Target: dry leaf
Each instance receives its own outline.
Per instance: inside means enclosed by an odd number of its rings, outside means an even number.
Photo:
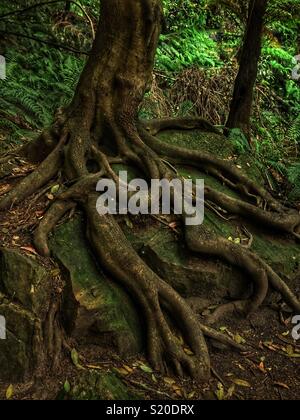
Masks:
[[[280,382],[274,382],[274,386],[277,386],[288,390],[290,389],[288,385],[284,383]]]
[[[127,373],[132,373],[133,371],[133,369],[127,365],[123,365],[123,367],[129,372]]]
[[[218,384],[218,388],[215,393],[215,394],[217,398],[217,399],[221,401],[225,399],[225,396],[224,389],[223,385],[219,382]]]
[[[73,363],[77,369],[84,370],[84,367],[80,364],[79,360],[79,356],[77,351],[75,350],[77,349],[72,349],[71,354],[71,358]]]
[[[246,387],[251,388],[251,384],[248,381],[240,379],[231,379],[232,382],[237,385],[242,387]]]
[[[184,350],[184,351],[186,354],[191,356],[195,354],[190,350],[190,349],[185,347]]]
[[[122,368],[117,368],[115,369],[119,374],[123,376],[127,376],[129,373],[126,369],[121,367]]]
[[[27,246],[25,247],[20,247],[20,249],[21,249],[35,255],[38,255],[37,251],[32,247],[31,246]]]
[[[6,391],[6,399],[9,400],[13,397],[14,392],[14,388],[12,384],[10,385],[9,386]]]
[[[194,392],[196,391],[193,391],[188,394],[188,399],[193,399],[194,398],[196,393]]]
[[[169,385],[173,385],[175,382],[175,380],[171,378],[168,377],[164,377],[163,379],[165,383]]]

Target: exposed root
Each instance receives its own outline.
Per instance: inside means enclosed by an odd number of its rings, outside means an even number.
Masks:
[[[246,315],[251,312],[255,311],[265,300],[268,290],[268,278],[265,269],[253,259],[251,254],[248,250],[221,237],[218,237],[203,225],[201,226],[186,227],[186,243],[191,251],[206,255],[214,255],[247,272],[247,278],[252,279],[254,286],[254,293],[250,300],[225,308],[233,310],[237,308]],[[219,313],[216,313],[215,318],[219,317]]]
[[[40,165],[37,169],[25,178],[3,198],[0,201],[0,210],[5,210],[22,201],[34,193],[43,186],[56,175],[62,164],[62,148],[67,139],[67,136],[63,136],[62,140],[60,142],[57,146],[49,155]]]
[[[99,216],[96,209],[96,197],[91,195],[86,206],[89,223],[88,236],[101,263],[116,280],[120,281],[136,298],[145,312],[148,331],[148,351],[149,357],[154,367],[166,373],[170,367],[176,370],[179,375],[184,371],[189,373],[193,377],[204,380],[208,378],[210,367],[207,348],[197,320],[196,316],[181,297],[155,274],[140,258],[130,245],[116,222],[112,216]],[[166,307],[172,313],[172,318],[177,321],[176,325],[180,328],[184,337],[194,356],[187,355],[172,331],[162,311],[162,307]]]
[[[60,301],[56,296],[51,303],[46,319],[44,329],[44,338],[45,348],[47,352],[48,358],[52,365],[52,369],[56,369],[58,365],[63,343],[62,336],[62,332],[58,317],[59,315]]]
[[[228,179],[228,185],[231,187],[235,186],[235,189],[248,196],[254,196],[266,201],[272,210],[282,212],[283,208],[281,204],[277,201],[263,188],[247,177],[236,167],[230,161],[225,161],[207,153],[172,145],[164,142],[150,134],[142,125],[140,131],[141,136],[147,145],[157,152],[161,156],[163,156],[169,159],[173,158],[176,163],[182,163],[200,168],[209,172],[213,168],[212,175],[224,182]]]
[[[209,325],[213,325],[225,317],[233,313],[237,313],[244,316],[246,314],[251,312],[250,308],[251,308],[252,301],[250,300],[237,300],[239,301],[235,301],[221,305],[210,315],[206,318],[206,323]]]
[[[35,247],[41,256],[50,257],[50,251],[48,245],[48,235],[54,228],[61,218],[70,210],[76,206],[76,203],[69,201],[64,201],[60,200],[53,203],[39,224],[34,234],[34,243]]]
[[[206,120],[198,117],[199,118],[171,118],[152,120],[143,121],[144,126],[149,133],[153,136],[157,135],[160,132],[166,130],[188,130],[199,129],[221,135],[222,133],[214,126]]]
[[[208,326],[201,323],[200,322],[200,327],[204,335],[207,337],[215,340],[240,352],[246,352],[247,348],[243,345],[239,344],[231,338],[219,332]]]
[[[140,127],[141,138],[135,127],[119,126],[122,122],[111,119],[110,124],[116,143],[116,154],[109,157],[94,139],[89,138],[86,126],[76,132],[74,124],[67,122],[62,130],[69,135],[61,135],[57,132],[48,131],[40,138],[48,142],[50,152],[37,169],[0,200],[0,211],[9,208],[35,192],[42,187],[61,170],[67,188],[50,207],[39,224],[34,236],[34,244],[40,255],[50,256],[47,240],[48,235],[62,217],[78,203],[84,207],[87,216],[88,236],[97,257],[104,268],[133,295],[144,313],[147,326],[147,348],[149,358],[155,369],[169,374],[173,369],[180,376],[187,373],[194,378],[207,380],[210,372],[210,362],[204,335],[243,352],[244,347],[207,326],[200,324],[196,315],[178,293],[151,270],[132,248],[112,215],[100,216],[96,208],[96,184],[103,176],[113,179],[118,187],[119,179],[111,165],[122,162],[133,164],[143,171],[148,179],[174,178],[178,171],[172,163],[181,162],[199,167],[241,193],[249,202],[230,197],[206,187],[206,199],[222,218],[220,211],[250,219],[270,228],[297,235],[300,223],[298,212],[288,211],[266,191],[247,178],[232,164],[205,153],[173,146],[162,142],[152,135],[167,128],[186,129],[200,128],[219,133],[214,127],[200,119],[152,121],[147,125],[148,131]],[[186,241],[190,250],[199,254],[215,256],[244,271],[253,284],[253,294],[249,299],[220,306],[206,322],[213,323],[232,311],[238,311],[246,315],[255,310],[264,302],[270,285],[279,292],[294,311],[300,312],[300,302],[280,277],[263,261],[248,249],[217,236],[203,226],[186,228]],[[59,356],[65,340],[59,324],[59,302],[55,301],[50,308],[45,325],[45,346],[55,368],[58,364]],[[96,163],[97,173],[88,172],[88,159]],[[185,346],[178,340],[177,331],[184,338]],[[262,202],[267,203],[267,210],[260,208]],[[254,240],[250,234],[249,245]]]

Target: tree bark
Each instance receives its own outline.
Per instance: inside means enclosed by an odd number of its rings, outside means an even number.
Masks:
[[[229,116],[226,125],[228,129],[240,128],[250,141],[251,135],[251,118],[254,90],[257,77],[259,60],[261,53],[264,23],[264,19],[267,8],[268,0],[251,0],[249,4],[249,13],[244,42],[241,54],[239,71],[235,83],[233,97],[231,104]]]

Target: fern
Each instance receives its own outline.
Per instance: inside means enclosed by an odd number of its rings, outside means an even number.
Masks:
[[[292,165],[288,170],[288,179],[292,186],[292,190],[289,195],[290,200],[299,200],[300,198],[300,163],[299,163]]]
[[[68,55],[47,47],[40,50],[35,50],[27,54],[26,59],[23,54],[15,50],[10,50],[6,56],[7,66],[7,78],[0,81],[0,109],[6,110],[7,115],[11,116],[15,120],[19,120],[30,129],[34,130],[38,130],[50,124],[56,109],[61,106],[65,106],[70,102],[85,60]],[[14,138],[24,137],[24,132],[16,129],[16,125],[13,126],[9,123],[4,126],[10,135],[14,131]]]
[[[197,30],[196,28],[187,28],[175,34],[163,35],[158,49],[156,63],[156,67],[161,70],[176,72],[192,66],[209,67],[217,67],[221,65],[221,62],[218,53],[217,45],[207,32]]]

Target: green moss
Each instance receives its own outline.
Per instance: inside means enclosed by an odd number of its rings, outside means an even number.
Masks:
[[[106,340],[109,335],[118,349],[122,353],[136,353],[141,349],[142,341],[140,331],[140,325],[135,308],[131,300],[126,293],[107,278],[94,259],[85,236],[84,222],[79,216],[57,228],[50,242],[52,251],[54,255],[61,263],[70,274],[71,287],[75,298],[79,304],[78,319],[78,333],[87,335],[86,328],[95,326],[99,334],[97,340],[101,341],[101,337]]]

